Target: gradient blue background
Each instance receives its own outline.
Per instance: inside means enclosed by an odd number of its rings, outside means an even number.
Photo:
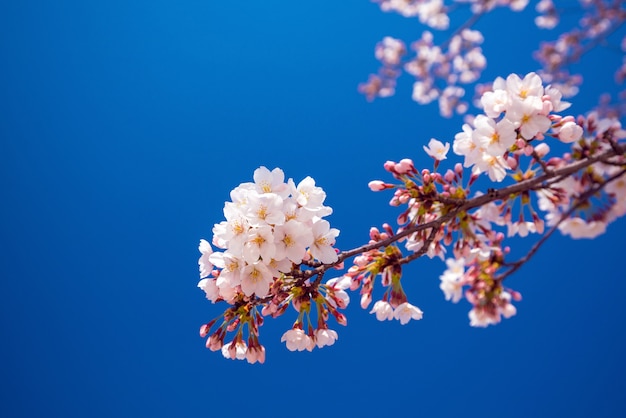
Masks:
[[[381,163],[411,156],[420,167],[432,164],[420,148],[432,137],[451,141],[462,121],[440,119],[435,105],[423,108],[410,100],[411,77],[400,78],[398,96],[368,104],[355,88],[378,68],[372,48],[385,34],[415,40],[423,30],[416,21],[381,12],[376,5],[363,0],[319,1],[47,1],[19,0],[0,4],[0,189],[2,193],[1,312],[0,417],[357,416],[626,417],[625,302],[624,219],[617,222],[598,240],[574,241],[557,236],[508,283],[523,294],[516,317],[485,330],[468,326],[469,303],[446,303],[438,286],[443,263],[424,259],[406,269],[405,286],[411,301],[425,312],[424,320],[401,326],[397,321],[382,323],[358,307],[358,295],[347,310],[349,327],[331,326],[340,333],[336,345],[309,353],[290,353],[278,340],[295,318],[292,312],[264,325],[261,336],[267,351],[266,365],[230,361],[206,349],[197,328],[220,312],[197,288],[197,240],[210,237],[213,224],[223,219],[222,206],[233,186],[250,179],[257,166],[280,167],[297,182],[309,174],[327,191],[327,203],[336,211],[329,219],[341,232],[337,245],[345,250],[366,242],[368,227],[394,220],[398,212],[387,206],[389,195],[370,193],[367,181],[386,177]],[[490,61],[484,80],[512,72],[525,73],[538,67],[529,57],[543,35],[532,28],[533,10],[521,15],[501,9],[478,24],[488,38],[483,47]],[[596,103],[598,92],[614,90],[610,77],[623,58],[620,53],[601,51],[590,54],[579,68],[590,74],[572,113],[577,115]]]

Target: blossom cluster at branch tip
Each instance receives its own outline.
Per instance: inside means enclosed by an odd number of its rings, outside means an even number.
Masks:
[[[226,220],[214,225],[212,245],[224,251],[215,251],[205,239],[200,240],[199,249],[201,255],[198,261],[200,276],[199,286],[213,303],[224,301],[232,306],[223,315],[224,322],[207,340],[207,347],[213,350],[221,349],[224,356],[233,359],[245,359],[249,362],[265,362],[265,349],[258,341],[258,327],[263,323],[262,314],[274,316],[282,313],[291,302],[300,304],[306,302],[303,295],[297,298],[288,291],[283,290],[282,283],[295,267],[303,263],[335,265],[338,261],[338,252],[334,247],[339,230],[330,227],[329,222],[323,218],[331,214],[333,209],[324,205],[326,194],[311,177],[307,177],[297,184],[291,179],[286,180],[283,171],[278,168],[271,171],[263,166],[254,171],[254,182],[242,183],[230,192],[231,201],[225,203],[224,212]],[[320,332],[316,342],[318,346],[330,345],[336,338],[332,331]],[[200,336],[208,336],[211,328],[216,324],[215,320],[201,327]],[[229,343],[224,343],[226,332],[236,331],[235,339]],[[246,342],[241,335],[245,324],[250,336]],[[257,310],[257,304],[262,306],[261,315]],[[307,286],[307,280],[302,285],[301,291]]]
[[[326,195],[311,177],[307,177],[297,185],[290,178],[286,183],[283,171],[277,168],[271,171],[262,166],[254,172],[254,183],[243,183],[230,192],[232,202],[227,202],[224,208],[225,220],[213,227],[213,245],[225,251],[213,253],[205,240],[201,241],[201,279],[209,277],[211,263],[220,269],[213,285],[203,281],[203,289],[208,288],[207,297],[214,301],[219,297],[227,301],[232,300],[239,291],[248,297],[252,296],[263,297],[267,295],[274,278],[291,271],[293,263],[299,264],[308,256],[327,264],[337,262],[337,253],[333,247],[339,231],[322,218],[332,213],[332,208],[323,205]],[[217,294],[212,290],[211,285],[218,288]]]

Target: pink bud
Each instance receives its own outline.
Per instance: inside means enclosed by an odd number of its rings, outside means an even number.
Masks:
[[[568,121],[562,125],[559,131],[558,136],[561,141],[565,143],[570,143],[578,141],[582,137],[583,133],[583,129],[577,123],[570,121]]]
[[[463,167],[461,163],[456,163],[454,169],[457,174],[461,177],[462,177],[463,171]]]
[[[509,156],[506,161],[507,161],[507,163],[512,170],[515,170],[518,166],[518,160],[515,158],[511,156]]]
[[[412,160],[408,159],[402,159],[395,167],[397,173],[401,174],[405,174],[411,172],[415,170]]]
[[[392,161],[386,161],[383,166],[385,169],[386,170],[393,173],[394,171],[395,173],[395,167],[396,163]]]
[[[455,172],[449,169],[448,169],[445,174],[444,177],[445,180],[450,183],[453,182],[456,177],[456,176]]]
[[[362,309],[366,309],[369,305],[371,303],[372,299],[371,292],[370,294],[369,292],[362,295],[360,303],[362,308]]]
[[[368,187],[373,191],[381,191],[386,189],[388,185],[385,183],[379,180],[373,180],[368,183]]]
[[[209,328],[208,324],[203,324],[200,328],[199,332],[200,336],[201,337],[203,338],[207,336],[210,328]]]

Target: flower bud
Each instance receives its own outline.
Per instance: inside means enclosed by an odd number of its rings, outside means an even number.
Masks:
[[[583,133],[583,129],[577,124],[573,122],[567,121],[569,122],[564,123],[559,130],[558,136],[561,141],[565,143],[570,143],[578,141],[582,137]]]
[[[371,191],[380,191],[384,190],[390,186],[383,182],[379,180],[373,180],[368,183],[368,187],[369,187]]]

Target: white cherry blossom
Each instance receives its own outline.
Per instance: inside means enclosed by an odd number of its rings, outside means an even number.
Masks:
[[[411,319],[418,320],[422,319],[423,313],[418,307],[414,306],[407,302],[404,302],[395,308],[394,313],[394,318],[400,321],[401,324],[404,325],[408,323]]]
[[[446,156],[450,148],[450,144],[448,143],[444,144],[434,138],[431,138],[427,146],[423,146],[424,151],[433,158],[437,160],[443,160],[447,158]]]
[[[263,297],[267,295],[273,278],[272,274],[266,265],[261,262],[258,262],[253,264],[249,264],[244,267],[242,271],[241,288],[242,292],[247,296],[254,294],[258,297]]]
[[[317,346],[317,347],[321,348],[325,346],[329,346],[333,345],[338,338],[338,335],[336,331],[328,329],[317,329],[314,334],[314,340]]]
[[[214,279],[209,279],[205,278],[198,282],[198,287],[204,291],[207,299],[214,303],[215,303],[219,296],[219,290]]]
[[[326,264],[334,263],[338,258],[337,254],[333,246],[335,243],[335,239],[339,234],[339,230],[334,228],[330,228],[330,225],[328,221],[320,219],[312,225],[313,242],[310,247],[310,251],[313,257],[323,263]]]
[[[276,248],[274,244],[274,239],[273,230],[269,225],[264,225],[259,227],[251,229],[248,234],[245,244],[244,243],[242,254],[245,261],[250,264],[258,261],[259,257],[268,262],[275,256]]]
[[[208,277],[211,273],[213,266],[210,260],[210,256],[213,251],[209,243],[205,240],[201,238],[198,248],[201,254],[201,256],[198,261],[200,277],[201,279]]]
[[[263,166],[255,170],[253,176],[255,184],[257,185],[260,193],[274,193],[278,195],[282,198],[286,198],[288,196],[289,192],[287,185],[284,181],[284,172],[280,168],[276,168],[271,171]]]
[[[287,258],[295,263],[300,263],[306,252],[306,248],[312,244],[313,240],[313,235],[311,229],[302,223],[295,220],[290,220],[283,225],[277,226],[274,230],[274,241],[276,248],[275,259],[280,260]]]
[[[375,313],[377,320],[381,321],[390,320],[394,320],[394,312],[392,307],[389,303],[385,301],[379,300],[374,305],[370,313]]]
[[[302,351],[309,348],[311,344],[311,340],[309,336],[301,329],[297,328],[292,328],[284,333],[281,338],[281,342],[285,342],[288,350],[293,351]]]

